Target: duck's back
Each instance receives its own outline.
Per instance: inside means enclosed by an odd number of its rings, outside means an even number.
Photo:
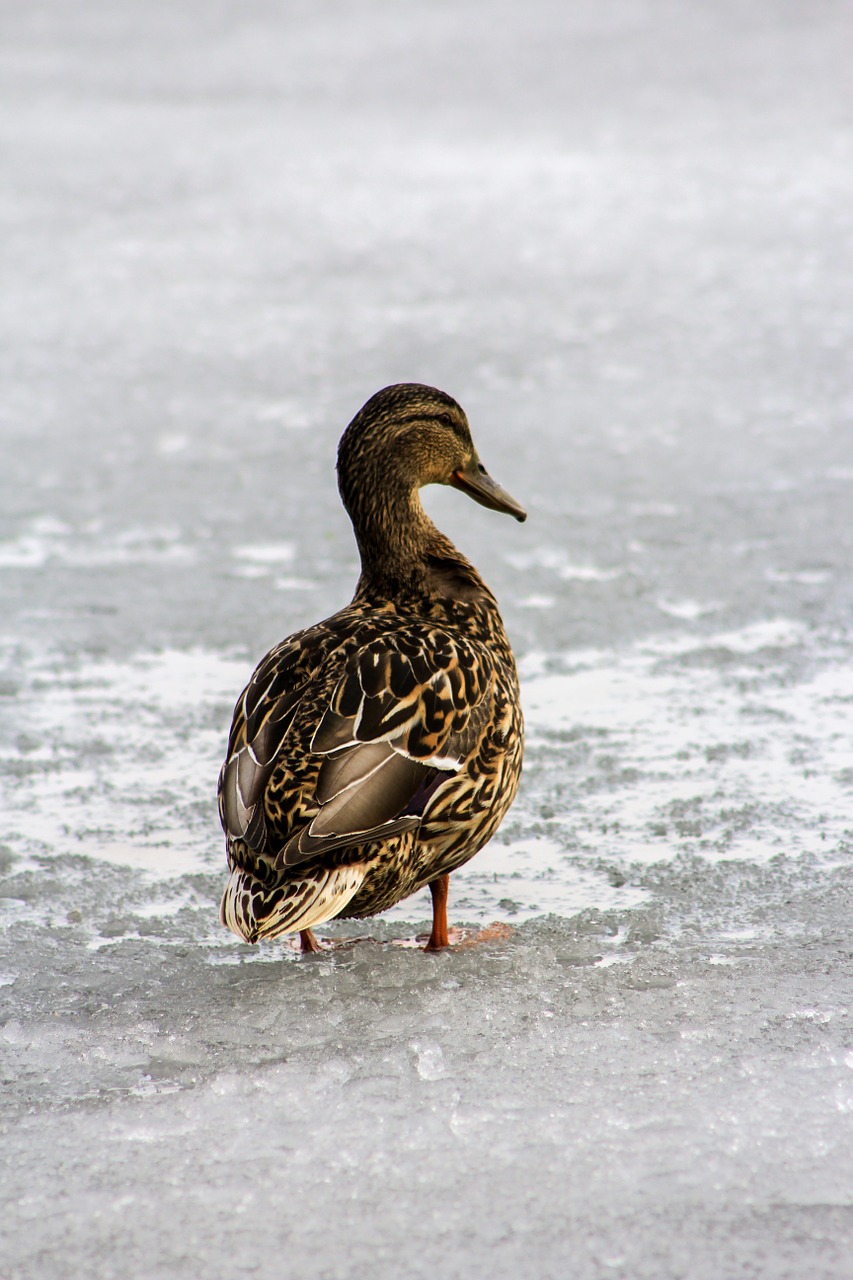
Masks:
[[[521,757],[522,729],[515,666],[496,611],[453,601],[446,610],[432,607],[429,617],[356,604],[277,645],[261,662],[237,702],[219,788],[220,817],[228,838],[230,864],[270,884],[321,863],[382,862],[392,840],[398,857],[406,849],[407,871],[392,892],[383,874],[382,906],[373,906],[372,875],[352,906],[358,915],[378,909],[467,860],[490,837],[515,794]]]

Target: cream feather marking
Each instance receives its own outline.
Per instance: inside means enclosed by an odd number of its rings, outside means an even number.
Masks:
[[[223,895],[220,911],[221,922],[233,932],[252,944],[262,938],[270,939],[281,934],[311,928],[338,916],[361,886],[365,873],[364,865],[350,865],[332,869],[303,881],[293,881],[286,895],[277,894],[256,881],[252,887],[247,886],[246,872],[236,869],[232,872]]]

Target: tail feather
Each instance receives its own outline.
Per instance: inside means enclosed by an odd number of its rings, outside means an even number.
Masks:
[[[265,885],[248,871],[237,869],[233,870],[225,889],[220,907],[220,918],[223,924],[247,942],[254,943],[261,938],[272,938],[284,933],[300,931],[323,923],[337,916],[359,889],[366,875],[363,864],[314,871],[271,886]]]

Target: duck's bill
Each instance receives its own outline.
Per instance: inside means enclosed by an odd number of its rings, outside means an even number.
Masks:
[[[468,468],[453,473],[450,483],[455,487],[466,493],[477,502],[488,508],[514,516],[518,521],[523,522],[527,519],[526,511],[514,498],[493,479],[479,461],[475,459]]]

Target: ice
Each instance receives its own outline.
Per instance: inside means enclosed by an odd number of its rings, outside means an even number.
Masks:
[[[658,600],[657,605],[660,610],[674,618],[685,621],[696,621],[705,615],[715,612],[720,606],[713,602],[704,603],[692,600],[674,601]]]
[[[0,1070],[3,1084],[0,1264],[2,1280],[405,1277],[848,1280],[853,1254],[853,1002],[850,948],[853,837],[850,351],[853,347],[851,12],[844,4],[638,0],[394,6],[56,4],[7,6],[3,45],[0,340],[4,366],[0,435]],[[529,741],[520,795],[497,837],[450,885],[459,946],[432,957],[411,944],[430,918],[426,893],[371,921],[329,925],[323,955],[302,958],[291,939],[251,949],[220,928],[216,911],[225,871],[214,793],[232,706],[257,660],[279,638],[346,603],[357,575],[355,544],[335,488],[339,431],[372,391],[401,378],[433,382],[460,397],[486,466],[530,511],[523,528],[439,489],[424,502],[495,589],[519,658]]]
[[[288,543],[267,545],[247,545],[234,548],[232,553],[235,557],[246,560],[254,564],[262,565],[288,563],[293,560],[295,553],[294,545]]]
[[[554,548],[539,548],[536,552],[525,554],[511,554],[507,556],[507,561],[516,568],[523,571],[535,565],[551,570],[563,581],[596,582],[607,582],[619,576],[621,569],[604,569],[588,564],[574,564],[567,561],[564,553]]]
[[[49,516],[41,516],[30,522],[30,528],[16,538],[0,544],[0,568],[25,570],[44,567],[51,561],[82,569],[114,565],[178,563],[191,563],[195,557],[194,549],[180,544],[180,533],[172,529],[127,528],[106,539],[99,522],[90,522],[78,532],[71,529],[61,521]]]
[[[853,687],[850,668],[833,666],[807,679],[791,681],[790,672],[807,640],[803,627],[791,620],[769,619],[734,632],[707,635],[700,641],[642,643],[615,656],[604,653],[565,654],[565,674],[542,674],[528,661],[525,701],[529,741],[540,775],[548,778],[540,812],[551,826],[618,834],[618,845],[629,844],[633,857],[657,861],[688,851],[708,857],[772,858],[779,851],[808,853],[819,860],[851,840],[850,779],[853,774]],[[567,806],[553,803],[553,778],[558,770],[574,779],[574,791]],[[556,667],[562,660],[553,654],[547,661]]]
[[[16,655],[18,676],[24,683],[12,733],[0,737],[0,759],[15,782],[7,786],[6,833],[28,854],[63,848],[68,852],[168,876],[209,868],[213,859],[211,778],[215,776],[221,745],[222,712],[233,702],[251,671],[247,664],[217,654],[171,651],[137,654],[129,661],[76,661],[59,671],[56,655]]]

